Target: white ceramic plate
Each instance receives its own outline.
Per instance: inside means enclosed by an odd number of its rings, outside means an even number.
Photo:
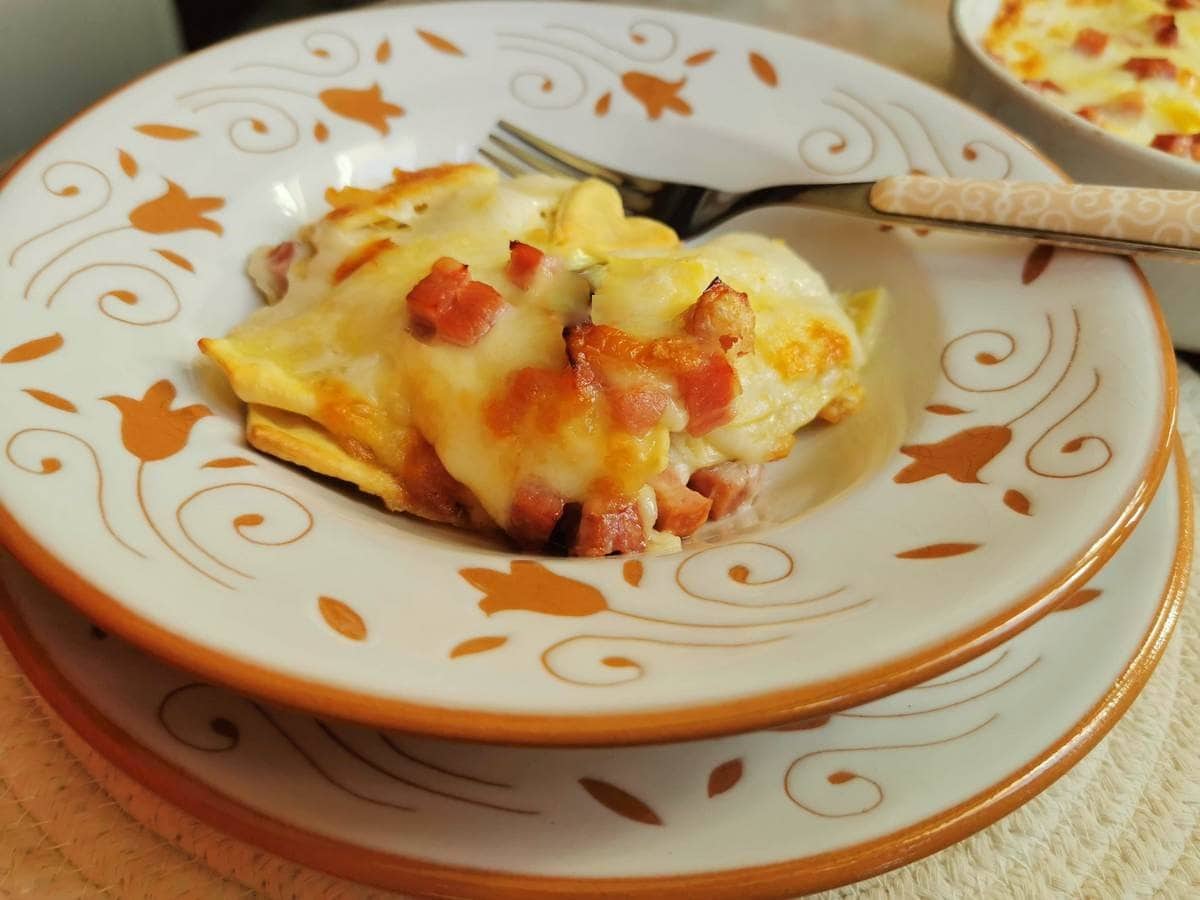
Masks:
[[[526,560],[478,539],[381,512],[376,504],[245,449],[239,408],[194,349],[197,337],[222,334],[260,303],[242,272],[247,252],[321,213],[326,186],[381,181],[392,168],[469,158],[488,127],[501,115],[616,165],[729,187],[800,180],[859,179],[910,170],[1051,180],[1057,173],[1009,133],[936,91],[855,57],[791,37],[700,18],[596,5],[484,3],[377,10],[299,22],[239,39],[159,70],[71,123],[23,162],[0,192],[0,335],[0,537],[25,564],[100,623],[171,660],[248,691],[337,716],[448,736],[512,742],[637,742],[728,732],[844,707],[925,679],[986,650],[1034,620],[1103,562],[1139,516],[1165,468],[1174,401],[1173,358],[1139,271],[1117,259],[917,234],[793,210],[763,212],[740,224],[786,237],[842,290],[886,284],[895,305],[867,377],[868,407],[841,427],[806,430],[795,453],[776,466],[752,516],[704,533],[678,556],[633,560]]]
[[[96,749],[169,800],[216,827],[292,859],[360,881],[409,892],[456,896],[782,896],[858,880],[939,849],[1000,817],[1057,778],[1109,729],[1143,686],[1164,649],[1182,600],[1191,552],[1191,488],[1181,459],[1137,532],[1094,581],[1037,626],[962,668],[875,703],[780,730],[691,743],[613,750],[498,748],[398,736],[355,726],[334,725],[238,697],[157,662],[93,627],[12,563],[4,569],[15,599],[0,606],[4,637],[44,696]]]

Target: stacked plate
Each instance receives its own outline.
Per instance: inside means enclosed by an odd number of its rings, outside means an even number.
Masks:
[[[1153,670],[1177,615],[1190,555],[1190,485],[1174,453],[1175,364],[1157,307],[1137,268],[1123,259],[899,230],[795,209],[764,210],[734,224],[785,238],[839,289],[886,285],[894,299],[861,414],[834,429],[812,430],[773,471],[753,516],[702,532],[675,556],[571,560],[530,557],[398,516],[245,448],[238,406],[197,358],[196,338],[224,332],[258,304],[242,272],[247,252],[319,214],[327,185],[378,182],[392,169],[467,158],[495,119],[506,118],[622,168],[736,189],[773,181],[864,180],[903,171],[1055,181],[1059,172],[1013,134],[947,96],[859,58],[782,35],[690,16],[579,4],[473,3],[366,12],[298,22],[221,45],[160,70],[81,115],[23,161],[0,191],[4,253],[0,373],[0,535],[16,559],[5,564],[4,638],[48,701],[101,752],[178,806],[256,845],[361,882],[423,894],[786,895],[855,881],[939,849],[1002,816],[1062,774],[1116,721]]]

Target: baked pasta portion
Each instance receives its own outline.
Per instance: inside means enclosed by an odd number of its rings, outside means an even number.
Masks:
[[[1050,101],[1115,134],[1183,158],[1200,161],[1200,0],[1006,0],[984,39],[984,47],[1018,77]]]
[[[263,452],[357,485],[393,510],[472,529],[502,529],[522,549],[592,556],[673,548],[708,520],[733,515],[755,497],[765,463],[787,455],[798,429],[818,418],[837,423],[863,400],[859,374],[881,300],[877,290],[839,301],[816,272],[781,242],[750,234],[726,234],[698,247],[682,246],[671,228],[624,214],[617,191],[605,183],[533,176],[502,181],[492,169],[474,165],[445,165],[418,171],[395,171],[393,182],[375,191],[350,187],[326,192],[331,211],[284,243],[255,251],[248,268],[267,303],[223,338],[203,338],[200,348],[223,369],[247,409],[247,440]]]

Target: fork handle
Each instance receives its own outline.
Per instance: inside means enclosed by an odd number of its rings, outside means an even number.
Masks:
[[[1200,258],[1200,192],[1112,186],[939,178],[917,175],[884,178],[871,187],[870,204],[884,214],[954,223],[974,223],[989,230],[1016,230],[1049,242],[1127,252],[1169,252]]]

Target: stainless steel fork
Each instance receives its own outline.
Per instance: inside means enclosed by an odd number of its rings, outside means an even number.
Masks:
[[[921,175],[902,175],[866,182],[775,185],[741,193],[637,176],[580,156],[511,123],[500,120],[478,152],[511,178],[532,172],[581,178],[594,177],[610,183],[618,192],[628,213],[650,217],[671,226],[683,239],[694,237],[739,214],[765,206],[790,204],[823,209],[886,222],[1025,238],[1045,243],[1106,252],[1165,255],[1200,262],[1200,192],[1088,185],[939,178]]]

